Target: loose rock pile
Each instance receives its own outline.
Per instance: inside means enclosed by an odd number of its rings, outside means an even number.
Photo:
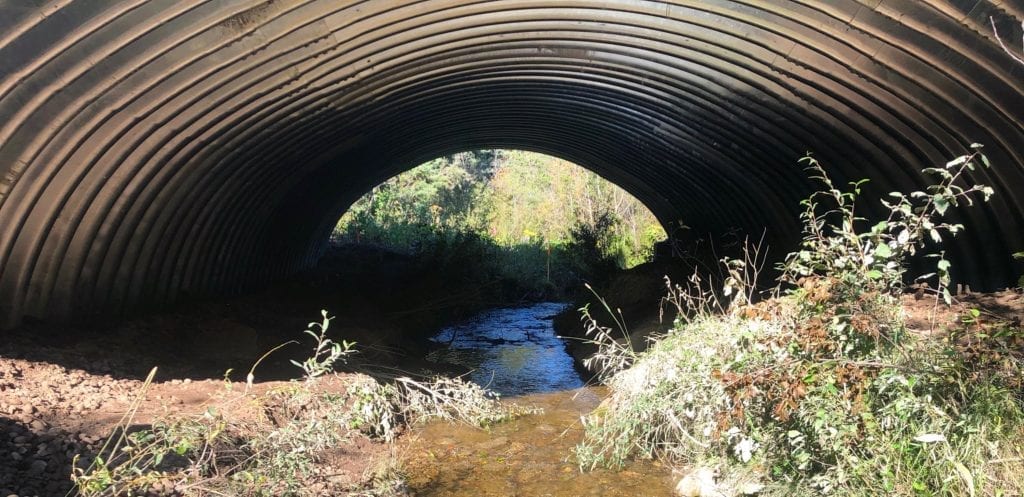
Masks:
[[[128,403],[131,391],[138,387],[139,381],[113,379],[109,375],[99,376],[55,365],[0,357],[0,496],[62,496],[72,488],[70,477],[73,459],[76,454],[83,454],[82,463],[88,464],[90,455],[96,454],[104,440],[96,431],[97,426],[89,427],[84,420],[104,410],[122,410]]]

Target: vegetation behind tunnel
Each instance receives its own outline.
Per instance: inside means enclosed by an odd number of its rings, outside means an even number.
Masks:
[[[455,282],[501,282],[508,293],[537,298],[563,297],[582,288],[580,282],[603,278],[614,269],[632,267],[651,258],[654,243],[666,237],[663,228],[647,208],[621,188],[580,167],[553,157],[526,151],[482,150],[455,154],[433,160],[382,183],[352,205],[336,226],[334,240],[341,243],[373,244],[410,255],[438,269]]]

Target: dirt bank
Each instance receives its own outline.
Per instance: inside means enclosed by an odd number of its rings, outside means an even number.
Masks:
[[[357,352],[342,370],[370,372],[463,372],[455,367],[440,367],[423,359],[431,345],[426,339],[441,326],[494,304],[493,294],[475,288],[468,282],[454,282],[409,256],[366,246],[351,246],[333,250],[315,270],[250,295],[227,299],[186,302],[169,311],[131,319],[85,322],[63,325],[35,322],[4,333],[0,353],[0,496],[63,496],[71,487],[71,465],[74,455],[93,456],[142,391],[143,381],[152,367],[159,368],[132,423],[142,427],[155,418],[200,413],[209,408],[236,418],[245,414],[236,407],[303,374],[289,361],[309,358],[314,345],[310,337],[302,333],[311,321],[319,321],[321,308],[333,315],[328,336],[356,342]],[[377,453],[386,446],[355,437],[344,453],[332,454],[324,468],[337,486],[356,486]],[[242,394],[249,369],[256,364],[254,390]],[[287,344],[265,357],[260,357],[281,344]],[[342,378],[327,388],[345,384]]]
[[[670,260],[649,263],[615,273],[595,290],[625,326],[634,349],[639,352],[645,350],[652,334],[667,332],[674,318],[674,307],[661,301],[666,294],[666,276],[673,282],[684,282],[692,273],[692,268]],[[936,301],[935,297],[909,293],[902,298],[906,326],[912,331],[922,333],[963,326],[963,320],[973,308],[979,310],[978,323],[1002,321],[1018,326],[1024,318],[1024,296],[1018,288],[989,293],[965,292],[956,295],[952,307]],[[585,324],[581,320],[580,307],[589,306],[590,312],[600,325],[613,328],[613,336],[622,336],[619,326],[597,298],[592,293],[588,298],[576,303],[557,316],[554,323],[557,333],[567,339],[567,347],[582,374],[592,374],[581,363],[596,351],[596,347],[587,341]]]

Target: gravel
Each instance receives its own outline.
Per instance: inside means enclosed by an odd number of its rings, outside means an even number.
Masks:
[[[53,364],[0,357],[0,496],[63,496],[73,487],[70,478],[74,455],[92,456],[99,450],[103,437],[93,433],[85,433],[71,428],[84,416],[104,408],[123,409],[125,403],[114,400],[119,395],[127,395],[141,384],[136,380],[119,380],[106,375],[101,376]]]

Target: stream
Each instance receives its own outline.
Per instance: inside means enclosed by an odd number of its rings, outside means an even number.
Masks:
[[[572,458],[572,449],[582,436],[580,417],[596,408],[607,392],[603,388],[585,386],[562,342],[552,329],[552,316],[566,307],[559,303],[541,303],[525,307],[494,309],[438,333],[433,340],[450,346],[428,355],[428,360],[452,363],[471,368],[469,379],[501,394],[505,401],[544,409],[541,414],[530,415],[483,430],[468,426],[437,422],[425,425],[413,432],[401,449],[411,488],[416,496],[477,497],[481,496],[562,497],[590,496],[629,497],[639,496],[664,497],[672,495],[671,471],[656,461],[635,462],[620,470],[603,470],[581,473]]]

